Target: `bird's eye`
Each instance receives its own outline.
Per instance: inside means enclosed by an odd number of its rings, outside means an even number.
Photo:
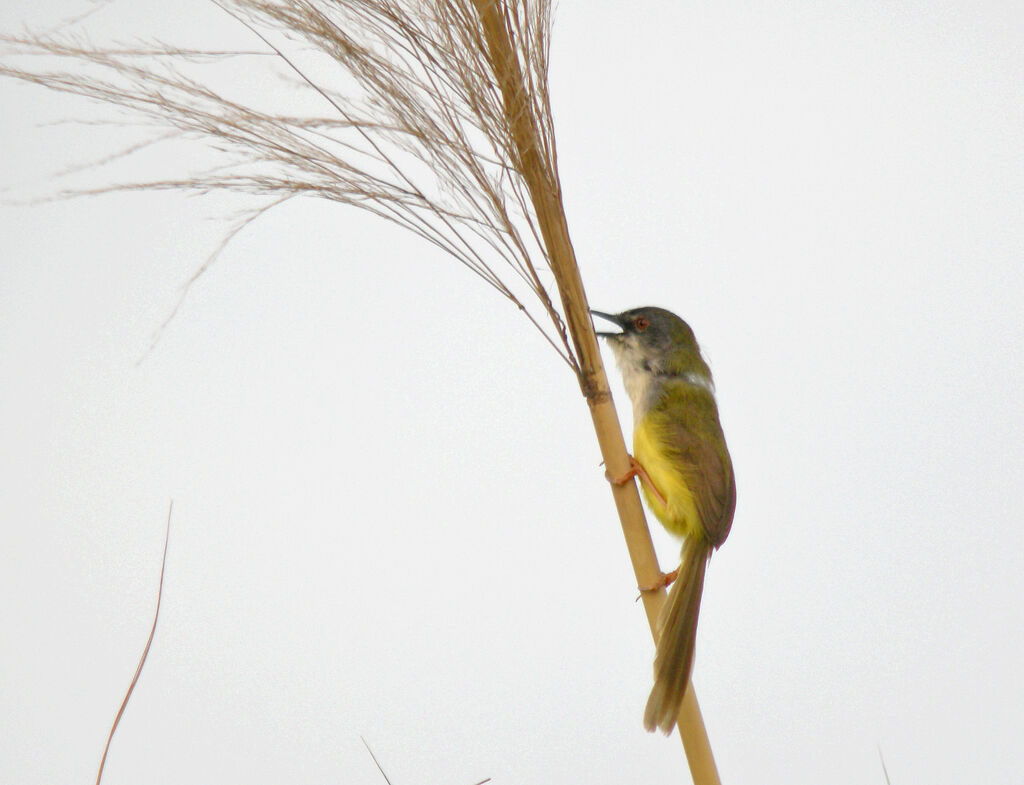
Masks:
[[[633,324],[637,331],[642,331],[646,330],[649,325],[649,320],[646,318],[641,316],[635,318]]]

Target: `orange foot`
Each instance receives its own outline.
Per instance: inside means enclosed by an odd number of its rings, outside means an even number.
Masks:
[[[647,592],[658,591],[671,585],[678,576],[679,570],[678,568],[668,573],[663,573],[659,579],[650,585],[638,587],[641,593]]]
[[[648,489],[660,503],[663,506],[668,506],[665,498],[657,488],[644,468],[632,455],[629,455],[630,467],[625,473],[618,477],[612,477],[606,470],[606,477],[613,485],[620,486],[624,485],[635,477],[639,477],[642,483],[646,485]]]

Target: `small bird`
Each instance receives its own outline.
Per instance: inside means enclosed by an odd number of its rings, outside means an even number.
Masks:
[[[615,314],[590,312],[617,325],[622,332],[597,332],[607,341],[614,354],[633,406],[634,431],[633,468],[623,477],[610,479],[620,485],[639,475],[643,493],[651,510],[669,532],[684,537],[680,566],[675,577],[665,576],[664,583],[673,582],[659,621],[659,635],[654,666],[654,685],[645,709],[644,726],[649,731],[659,728],[668,735],[676,724],[692,667],[697,624],[706,566],[712,552],[726,540],[732,523],[736,500],[734,471],[720,423],[711,373],[688,323],[674,314],[658,307],[642,307]]]

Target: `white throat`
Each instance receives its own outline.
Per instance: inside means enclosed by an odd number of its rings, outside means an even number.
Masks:
[[[624,385],[632,403],[634,423],[638,422],[657,402],[668,382],[681,382],[705,391],[714,397],[715,391],[713,382],[709,375],[694,371],[690,371],[683,374],[660,374],[645,366],[641,354],[626,347],[621,347],[615,352],[617,364],[622,374]]]

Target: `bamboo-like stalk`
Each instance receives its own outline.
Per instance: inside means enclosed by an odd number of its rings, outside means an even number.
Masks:
[[[268,52],[200,52],[164,46],[99,49],[55,36],[0,36],[14,54],[59,57],[97,69],[107,76],[19,67],[0,61],[0,74],[126,108],[179,136],[205,138],[235,155],[229,164],[191,177],[95,189],[140,188],[236,191],[271,199],[246,220],[296,195],[313,195],[367,209],[412,231],[452,255],[520,308],[573,370],[587,402],[604,462],[611,475],[626,474],[629,458],[601,358],[562,203],[546,84],[549,0],[351,0],[324,4],[311,0],[211,0],[253,31]],[[330,108],[330,116],[298,117],[272,113],[228,99],[165,63],[169,57],[184,63],[259,53],[271,55]],[[610,486],[638,586],[656,585],[661,575],[636,485]],[[287,39],[304,41],[342,66],[367,95],[362,104],[319,84],[260,25],[285,32]],[[684,698],[678,726],[695,785],[718,785],[719,780],[693,687]],[[654,637],[665,591],[642,592],[643,605]],[[423,162],[436,179],[434,192],[400,164],[409,154]],[[561,309],[556,308],[538,273],[541,260],[555,277]],[[512,288],[515,283],[534,295],[543,315],[534,316]],[[495,258],[510,277],[506,281],[487,261]],[[139,58],[159,59],[162,65],[147,67]],[[213,262],[211,256],[192,280]]]
[[[622,429],[614,406],[589,313],[589,307],[561,203],[556,172],[546,169],[539,151],[539,136],[529,104],[525,98],[525,87],[506,24],[496,0],[473,0],[485,34],[489,59],[501,90],[514,141],[520,152],[522,164],[521,173],[526,181],[562,302],[568,330],[578,360],[580,386],[589,406],[597,438],[605,465],[612,476],[624,476],[630,466]],[[620,486],[610,484],[635,575],[640,586],[656,586],[662,575],[652,543],[636,484],[630,483]],[[719,778],[692,683],[686,694],[677,727],[683,743],[695,785],[718,784]],[[657,621],[667,593],[662,589],[656,592],[646,591],[641,594],[652,633],[657,641]]]

